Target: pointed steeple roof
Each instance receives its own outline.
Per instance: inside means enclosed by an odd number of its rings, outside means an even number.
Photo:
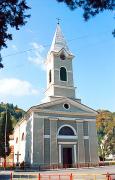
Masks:
[[[57,52],[57,54],[60,50],[64,49],[68,54],[72,55],[72,54],[69,49],[67,45],[66,41],[61,30],[59,23],[58,22],[56,29],[52,43],[50,50],[50,52],[54,51],[52,52]]]

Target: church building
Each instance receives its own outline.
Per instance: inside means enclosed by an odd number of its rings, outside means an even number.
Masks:
[[[74,56],[69,49],[62,32],[58,22],[52,43],[45,62],[47,73],[47,87],[45,92],[44,103],[31,107],[27,112],[23,119],[18,122],[14,130],[14,139],[15,143],[14,148],[14,161],[15,163],[24,161],[32,166],[48,166],[57,165],[69,167],[74,167],[74,165],[81,163],[92,163],[97,164],[98,162],[97,142],[96,125],[96,118],[97,112],[91,108],[81,103],[81,100],[76,98],[75,93],[75,89],[73,79],[73,74],[72,61]]]

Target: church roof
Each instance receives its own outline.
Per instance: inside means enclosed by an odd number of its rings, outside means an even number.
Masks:
[[[45,113],[45,109],[47,109],[51,107],[51,109],[50,113],[54,113],[53,112],[52,106],[54,109],[55,105],[57,105],[61,106],[61,102],[62,104],[64,103],[68,103],[74,106],[76,110],[74,111],[76,112],[72,112],[71,109],[68,112],[69,113],[73,115],[73,113],[79,113],[76,111],[78,107],[80,109],[83,111],[84,111],[84,113],[82,112],[81,114],[81,111],[79,115],[84,116],[84,115],[89,116],[95,116],[97,115],[97,111],[96,111],[93,109],[79,102],[75,99],[73,99],[66,97],[60,97],[60,98],[54,101],[49,102],[40,104],[32,107],[27,111],[27,113],[33,111],[38,111],[42,112],[43,110]],[[63,109],[62,107],[60,111],[59,109],[59,112],[62,112],[63,110]],[[58,110],[56,106],[56,111],[58,111]],[[66,114],[67,112],[67,111],[66,109]]]
[[[72,55],[72,54],[69,49],[67,45],[66,41],[61,30],[61,28],[58,22],[56,29],[53,39],[52,44],[50,50],[50,52],[54,51],[52,52],[58,52],[62,50],[63,48],[68,54]]]

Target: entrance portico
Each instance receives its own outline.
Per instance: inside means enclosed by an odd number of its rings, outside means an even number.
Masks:
[[[67,124],[66,124],[62,126],[58,129],[58,137],[57,135],[59,150],[59,164],[63,165],[65,168],[65,166],[70,167],[72,167],[72,164],[76,164],[77,162],[77,154],[76,156],[77,150],[77,134],[75,129],[71,126]]]
[[[77,162],[77,142],[71,142],[67,141],[69,142],[58,142],[59,150],[59,164],[61,164],[61,165],[69,167],[73,165],[71,164],[76,164]]]

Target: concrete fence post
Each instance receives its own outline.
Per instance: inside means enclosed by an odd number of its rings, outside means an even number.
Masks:
[[[61,179],[59,174],[59,180]]]
[[[38,180],[40,180],[40,172],[38,175]]]
[[[13,178],[12,171],[10,174],[10,180],[14,179]]]
[[[73,180],[72,173],[70,175],[70,180]]]
[[[109,173],[107,171],[106,178],[107,176],[107,180],[111,180],[111,177]]]

